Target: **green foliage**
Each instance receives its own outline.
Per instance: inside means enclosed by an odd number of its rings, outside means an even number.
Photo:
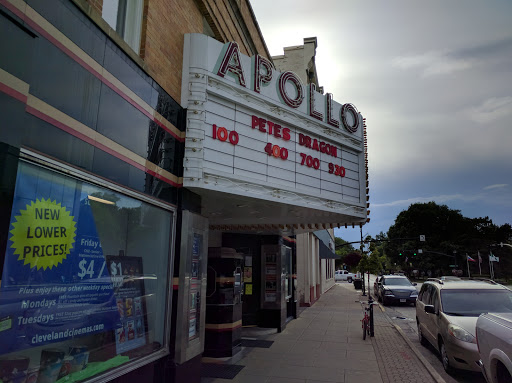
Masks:
[[[342,269],[342,265],[345,263],[349,266],[356,266],[359,261],[359,259],[354,263],[351,255],[347,261],[347,256],[355,252],[353,245],[349,243],[341,238],[335,236],[335,253],[341,257],[335,261],[335,265],[336,269]]]
[[[350,244],[346,241],[341,238],[337,237],[335,237],[335,250],[336,254],[337,254],[343,257],[343,256],[354,251],[354,248],[352,244]]]
[[[373,274],[378,274],[382,269],[382,264],[378,254],[378,252],[373,253],[373,251],[369,256],[365,254],[366,255],[363,255],[359,263],[358,262],[357,271],[358,271],[362,273],[368,271]]]
[[[358,265],[361,259],[361,253],[357,251],[352,251],[352,252],[348,254],[343,258],[343,262],[347,265],[349,270],[350,270]]]

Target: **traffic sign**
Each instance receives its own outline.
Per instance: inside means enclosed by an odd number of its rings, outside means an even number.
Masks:
[[[458,265],[449,265],[449,267],[458,267]]]

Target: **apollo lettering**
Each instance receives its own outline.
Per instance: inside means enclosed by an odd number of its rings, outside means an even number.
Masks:
[[[307,97],[308,105],[308,114],[312,117],[326,123],[335,128],[342,126],[350,133],[354,133],[359,129],[361,124],[358,111],[355,106],[349,103],[342,104],[338,115],[334,115],[332,94],[328,93],[324,95],[317,92],[315,84],[309,84],[307,93],[304,91],[305,87],[298,75],[290,71],[280,73],[277,83],[279,95],[283,103],[292,108],[299,108]],[[228,72],[236,78],[240,86],[247,88],[251,82],[246,81],[246,74],[242,65],[241,56],[237,42],[230,42],[224,51],[217,75],[224,78]],[[253,63],[252,84],[254,92],[260,93],[263,86],[269,85],[273,78],[275,69],[270,61],[259,55],[255,55],[252,59]],[[314,100],[324,98],[326,107],[325,113],[317,108]],[[288,92],[287,88],[290,84],[295,92]]]

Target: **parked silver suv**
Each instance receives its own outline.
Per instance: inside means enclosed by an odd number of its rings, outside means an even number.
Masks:
[[[480,314],[490,312],[508,313],[512,312],[512,291],[503,286],[488,280],[444,280],[432,278],[426,281],[420,290],[416,304],[416,318],[420,342],[424,345],[428,341],[439,351],[444,368],[448,373],[454,368],[476,371],[480,371],[479,362],[479,354],[475,337],[477,320]]]

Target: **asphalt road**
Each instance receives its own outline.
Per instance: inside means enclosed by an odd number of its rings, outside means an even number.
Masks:
[[[422,346],[419,341],[417,331],[415,317],[416,307],[408,305],[403,305],[389,306],[384,307],[385,312],[393,322],[401,328],[415,346],[447,383],[485,383],[485,379],[481,373],[468,372],[459,370],[450,375],[445,372],[442,366],[437,350],[430,345],[426,347]],[[370,276],[370,290],[373,295],[373,284],[376,277]],[[421,287],[420,282],[417,286],[418,292]]]

